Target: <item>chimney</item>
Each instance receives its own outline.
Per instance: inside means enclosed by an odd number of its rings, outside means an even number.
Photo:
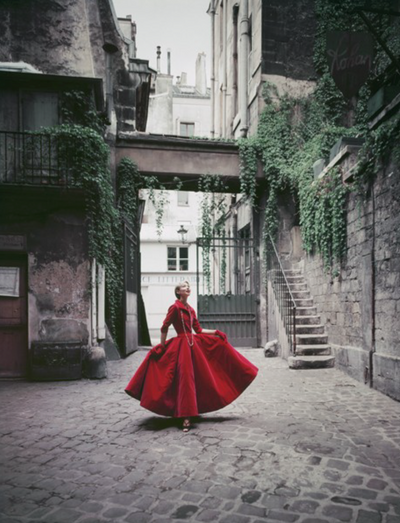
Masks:
[[[186,86],[187,84],[187,74],[186,72],[182,72],[181,74],[180,85],[182,86]]]
[[[161,73],[161,47],[159,46],[157,46],[157,73]]]
[[[171,75],[171,50],[169,49],[167,49],[167,71],[168,75]]]
[[[207,89],[206,66],[206,57],[205,53],[199,53],[196,60],[196,89],[200,94],[205,95],[207,94]]]

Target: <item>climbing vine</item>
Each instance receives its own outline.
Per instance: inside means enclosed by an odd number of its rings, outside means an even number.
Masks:
[[[298,203],[299,213],[299,222],[302,227],[304,247],[309,253],[313,248],[321,253],[326,267],[342,257],[345,243],[345,221],[344,206],[346,191],[339,176],[329,176],[329,184],[325,178],[314,180],[313,165],[316,160],[326,157],[333,143],[341,137],[354,132],[340,125],[338,115],[335,120],[332,116],[332,108],[325,105],[327,98],[320,93],[327,89],[324,81],[311,96],[296,99],[287,95],[279,96],[274,86],[267,83],[264,87],[265,108],[260,117],[257,135],[247,142],[245,155],[241,156],[245,169],[241,174],[243,189],[249,191],[247,195],[250,201],[254,201],[255,190],[246,180],[255,174],[257,160],[262,162],[266,185],[266,200],[263,231],[264,249],[268,249],[269,237],[276,238],[278,227],[278,205],[279,195],[289,190]],[[320,206],[315,202],[323,195]],[[338,101],[333,97],[329,97],[330,103]],[[328,90],[333,87],[329,83]],[[249,155],[248,149],[253,150]],[[243,145],[240,149],[242,155]]]
[[[208,174],[200,178],[198,184],[198,190],[203,193],[200,205],[200,234],[202,238],[202,262],[203,276],[207,293],[211,294],[211,257],[213,237],[221,238],[222,242],[222,257],[220,269],[220,287],[222,292],[225,292],[226,282],[226,243],[225,218],[227,210],[226,193],[227,188],[220,176]]]
[[[369,183],[375,176],[383,164],[387,164],[390,157],[400,166],[400,116],[396,115],[382,124],[376,129],[366,134],[364,143],[360,151],[356,174],[356,181],[355,186],[361,194],[365,183]]]
[[[269,237],[276,238],[278,227],[278,200],[283,192],[291,192],[297,204],[304,248],[309,252],[314,250],[320,253],[326,267],[330,267],[342,258],[346,245],[346,196],[354,187],[344,185],[339,170],[333,169],[323,177],[314,179],[313,164],[322,157],[329,164],[329,151],[339,138],[349,136],[365,137],[365,143],[361,153],[358,171],[359,185],[378,170],[381,161],[392,150],[395,158],[400,159],[400,127],[398,119],[393,119],[371,133],[368,129],[367,101],[371,94],[371,85],[367,82],[358,95],[357,103],[350,106],[336,86],[330,75],[326,55],[326,35],[328,30],[365,30],[360,17],[351,14],[353,9],[365,5],[362,0],[345,0],[341,2],[333,2],[329,0],[316,0],[315,6],[317,22],[314,63],[318,78],[313,94],[299,98],[279,93],[275,86],[267,82],[264,87],[265,108],[260,116],[257,134],[248,139],[238,141],[241,163],[241,189],[252,205],[257,201],[255,179],[258,160],[262,164],[265,180],[264,246],[267,250]],[[398,31],[392,26],[388,33],[389,21],[383,15],[379,22],[379,31],[385,36],[395,52],[400,55],[400,40]],[[373,0],[370,7],[385,7],[384,0]],[[378,48],[379,61],[383,60],[387,68],[388,60]]]
[[[72,90],[63,92],[61,96],[60,105],[61,121],[65,124],[79,125],[90,128],[97,132],[98,134],[103,135],[106,127],[109,123],[104,113],[99,113],[96,109],[92,94],[89,90]]]
[[[60,172],[67,176],[66,183],[71,187],[79,188],[84,191],[88,232],[89,256],[97,260],[105,269],[107,277],[107,314],[109,327],[118,342],[119,325],[121,320],[120,316],[122,291],[122,233],[119,210],[114,204],[114,194],[109,167],[109,150],[101,135],[91,128],[73,124],[65,124],[56,127],[41,129],[38,133],[51,136],[51,143],[56,147],[58,164],[60,168]]]

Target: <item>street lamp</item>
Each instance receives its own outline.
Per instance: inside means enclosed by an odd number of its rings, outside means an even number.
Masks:
[[[187,231],[181,223],[180,228],[177,232],[177,233],[181,235],[181,240],[183,244],[186,243],[186,235],[188,231],[188,229]]]

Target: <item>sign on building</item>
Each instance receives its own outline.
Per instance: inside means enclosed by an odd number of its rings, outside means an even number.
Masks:
[[[359,90],[367,79],[372,66],[374,50],[374,41],[372,37],[369,33],[361,32],[337,31],[331,31],[327,33],[327,55],[330,72],[337,86],[345,97],[349,99],[357,94]]]

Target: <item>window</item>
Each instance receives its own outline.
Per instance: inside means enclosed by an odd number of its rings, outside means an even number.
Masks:
[[[20,284],[19,286],[20,276],[20,271],[19,267],[0,267],[0,296],[13,297],[19,297],[19,292]]]
[[[177,271],[175,270],[184,271],[189,271],[189,258],[188,247],[168,247],[167,251],[168,261],[167,259],[168,267],[168,271]]]
[[[190,137],[194,136],[194,131],[195,125],[194,123],[182,122],[180,124],[180,136]]]
[[[189,204],[189,192],[187,191],[178,191],[177,194],[177,200],[178,206],[188,206]]]
[[[0,90],[0,126],[2,130],[13,131],[37,130],[43,127],[50,127],[59,124],[58,94],[54,92],[45,92],[26,90]]]

